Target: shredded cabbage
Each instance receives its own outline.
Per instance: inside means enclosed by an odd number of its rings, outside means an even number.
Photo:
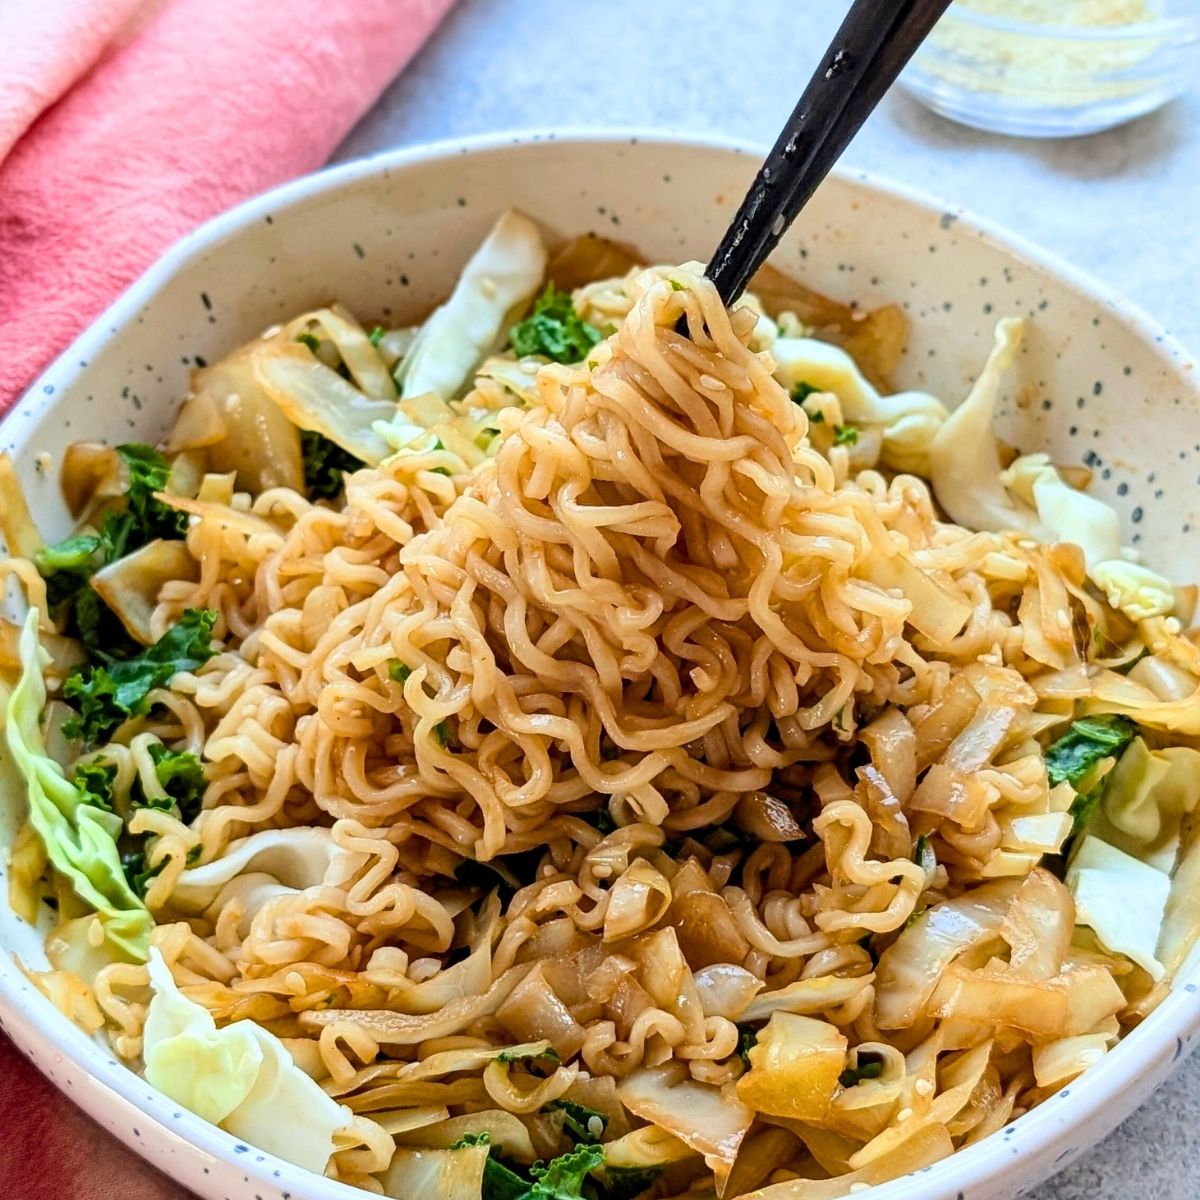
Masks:
[[[894,469],[924,476],[929,474],[928,451],[938,430],[947,418],[946,408],[933,396],[919,392],[906,392],[884,398],[866,379],[853,359],[841,348],[816,339],[780,336],[769,347],[776,364],[775,376],[790,392],[800,385],[837,395],[844,421],[856,427],[880,427],[882,434],[882,461]]]
[[[720,1185],[728,1175],[743,1139],[753,1120],[754,1113],[740,1099],[732,1085],[720,1088],[680,1076],[669,1067],[660,1068],[640,1067],[617,1086],[621,1101],[634,1114],[666,1131],[702,1155]]]
[[[836,1027],[826,1021],[778,1010],[771,1017],[748,1052],[750,1068],[737,1082],[737,1096],[754,1111],[787,1118],[819,1122],[825,1119],[845,1066],[848,1042]]]
[[[458,394],[483,358],[497,345],[510,318],[529,302],[541,284],[548,258],[538,229],[530,219],[512,210],[505,212],[465,266],[449,299],[427,318],[397,372],[403,399],[432,392],[447,401]]]
[[[183,872],[173,892],[173,903],[184,912],[201,911],[214,901],[224,887],[239,877],[266,875],[294,892],[327,882],[335,886],[348,879],[365,860],[364,854],[339,848],[328,828],[299,826],[289,828],[263,830],[231,843],[219,858],[210,863],[190,868]]]
[[[1018,530],[1043,541],[1050,540],[1033,507],[1015,502],[1003,485],[999,448],[993,426],[996,405],[1004,379],[1014,360],[1023,335],[1023,321],[1009,318],[997,323],[993,349],[967,398],[951,414],[937,432],[930,447],[930,479],[939,503],[955,522],[975,530]]]
[[[1010,493],[1035,509],[1039,520],[1052,540],[1072,543],[1082,548],[1088,569],[1120,555],[1120,525],[1116,513],[1106,504],[1066,484],[1044,453],[1021,456],[999,477]]]
[[[1146,970],[1157,982],[1166,972],[1155,954],[1171,884],[1170,876],[1093,836],[1084,837],[1067,870],[1065,881],[1076,904],[1076,923],[1091,928],[1108,951],[1123,955]]]
[[[1045,454],[1033,454],[1017,459],[1001,477],[1007,487],[1033,504],[1040,520],[1054,541],[1074,543],[1083,550],[1088,573],[1093,582],[1104,591],[1110,604],[1134,621],[1171,613],[1175,604],[1174,588],[1163,576],[1131,560],[1120,544],[1120,522],[1115,512],[1104,502],[1066,484]]]
[[[1111,606],[1123,612],[1135,621],[1171,613],[1175,606],[1174,589],[1164,577],[1148,568],[1121,557],[1097,563],[1089,572],[1093,581],[1105,594]]]
[[[488,1143],[484,1141],[443,1149],[420,1149],[398,1148],[383,1179],[384,1195],[402,1200],[419,1200],[426,1197],[442,1200],[479,1200],[489,1155]]]
[[[1200,801],[1200,751],[1189,747],[1173,747],[1152,751],[1141,737],[1132,740],[1105,781],[1100,811],[1088,831],[1143,862],[1167,873],[1174,868],[1179,846],[1183,817],[1195,811]]]
[[[1021,531],[1045,543],[1068,542],[1081,547],[1090,578],[1105,592],[1110,604],[1135,621],[1172,612],[1175,604],[1174,590],[1166,579],[1131,560],[1134,556],[1120,547],[1120,520],[1108,504],[1068,485],[1045,454],[1022,455],[1003,471],[993,421],[1002,383],[1014,361],[1023,336],[1023,321],[1012,318],[998,322],[993,351],[966,400],[950,415],[931,442],[929,476],[939,503],[956,522],[974,530]]]
[[[38,610],[28,611],[19,645],[23,673],[7,699],[5,728],[9,750],[26,786],[31,822],[54,868],[68,881],[79,898],[96,913],[115,957],[141,962],[146,958],[152,921],[148,910],[131,888],[122,868],[116,841],[122,830],[121,817],[86,803],[81,792],[64,776],[61,766],[47,755],[38,720],[47,699],[42,667],[47,657],[38,642]]]
[[[143,1050],[146,1080],[184,1107],[262,1150],[317,1173],[323,1173],[334,1147],[334,1134],[348,1123],[352,1116],[294,1063],[280,1039],[253,1022],[242,1019],[218,1030],[209,1011],[182,995],[158,950],[150,950],[150,981],[154,993],[144,1025]]]

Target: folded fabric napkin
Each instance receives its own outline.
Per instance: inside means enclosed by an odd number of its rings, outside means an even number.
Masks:
[[[427,37],[453,0],[51,0],[0,0],[0,414],[91,319],[173,242],[200,222],[252,194],[320,165]],[[0,1196],[7,1200],[91,1200],[115,1194],[126,1200],[166,1200],[184,1195],[181,1188],[155,1173],[98,1130],[0,1036]]]
[[[131,35],[136,27],[135,18],[149,10],[148,0],[40,0],[36,4],[14,0],[0,0],[0,162],[20,137],[43,111],[56,101],[124,35]]]
[[[0,367],[0,414],[83,327],[177,238],[235,202],[320,165],[426,38],[453,0],[41,0],[0,0]]]

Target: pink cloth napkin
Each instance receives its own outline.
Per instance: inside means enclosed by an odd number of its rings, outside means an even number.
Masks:
[[[116,41],[134,32],[135,18],[148,9],[147,0],[14,0],[0,0],[0,162],[4,159],[17,140],[43,111],[61,97]]]
[[[424,41],[454,0],[0,0],[0,414],[90,320],[183,233],[245,197],[319,166]],[[30,1066],[0,1034],[0,1197],[4,1200],[172,1200],[185,1194],[96,1128]]]
[[[0,157],[7,137],[31,121],[0,167],[0,414],[83,327],[182,234],[239,200],[319,166],[426,38],[453,0],[168,0],[144,5],[117,0],[0,0],[5,17],[0,29],[0,80],[12,64],[42,65],[32,79],[26,68],[0,88],[0,109],[14,108],[0,129]],[[131,17],[145,22],[132,37],[120,38]],[[47,33],[51,12],[63,18],[61,33]]]

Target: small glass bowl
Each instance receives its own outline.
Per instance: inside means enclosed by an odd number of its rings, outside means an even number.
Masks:
[[[1158,0],[1154,20],[1124,25],[1093,26],[1041,24],[989,15],[953,4],[899,79],[909,93],[937,113],[975,128],[1027,137],[1057,137],[1089,134],[1144,116],[1182,93],[1195,80],[1200,62],[1200,0]]]

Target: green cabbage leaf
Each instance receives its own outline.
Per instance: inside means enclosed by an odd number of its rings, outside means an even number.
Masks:
[[[280,1039],[248,1019],[218,1029],[209,1011],[182,994],[157,949],[150,951],[150,981],[154,992],[144,1027],[143,1054],[147,1081],[184,1107],[257,1148],[321,1175],[333,1151],[335,1133],[348,1124],[352,1116],[296,1065]]]
[[[116,843],[123,827],[120,816],[87,802],[83,792],[67,779],[58,763],[47,754],[39,722],[47,697],[42,670],[46,657],[38,641],[38,610],[30,609],[18,645],[23,671],[7,702],[5,727],[8,749],[25,784],[32,825],[44,847],[51,864],[70,883],[77,896],[96,913],[116,958],[143,962],[147,957],[152,920],[146,906],[128,884]]]

